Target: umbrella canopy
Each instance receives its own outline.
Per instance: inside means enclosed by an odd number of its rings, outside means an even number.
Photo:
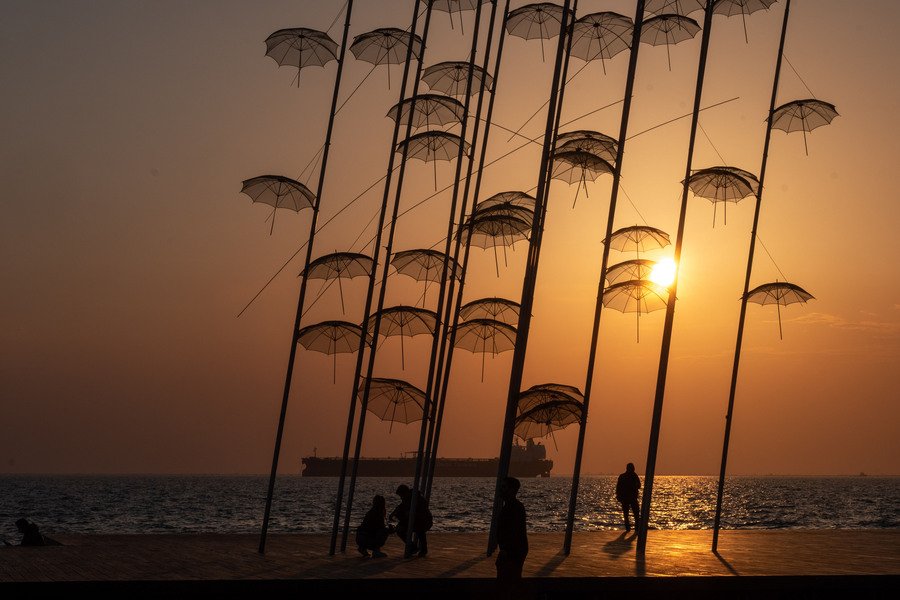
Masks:
[[[732,202],[736,203],[746,197],[754,194],[753,185],[746,177],[727,167],[713,167],[695,171],[688,180],[688,186],[696,196],[708,199],[712,202],[714,208],[713,219],[713,227],[715,224],[715,207],[720,202]],[[758,180],[754,177],[755,182],[758,190]],[[727,211],[724,218],[727,225]]]
[[[759,188],[759,180],[753,173],[733,166],[721,166],[716,168],[723,170],[729,171],[745,179],[749,184],[753,194],[754,195],[758,194]]]
[[[815,298],[811,294],[799,286],[788,282],[777,282],[764,284],[748,291],[746,297],[747,301],[765,305],[775,304],[777,309],[780,339],[783,339],[780,312],[781,306],[786,306],[796,303],[805,303],[809,300]]]
[[[437,125],[442,126],[460,124],[464,113],[464,106],[456,99],[436,94],[420,94],[413,98],[408,98],[393,106],[386,115],[396,121],[399,117],[404,124],[412,111],[412,127],[417,128]]]
[[[437,187],[437,171],[436,160],[450,161],[459,156],[460,144],[463,144],[463,152],[468,154],[470,145],[462,140],[458,135],[441,131],[427,131],[412,135],[397,144],[396,151],[401,152],[406,151],[406,156],[426,162],[434,162],[434,179],[435,191]]]
[[[533,213],[535,207],[536,201],[534,197],[522,191],[505,191],[493,195],[477,204],[476,211],[480,210],[484,210],[496,205],[512,205],[528,209]]]
[[[350,279],[360,276],[370,276],[374,267],[374,261],[367,255],[349,252],[338,252],[321,256],[310,263],[301,276],[305,275],[310,279],[319,279],[328,280],[337,278],[341,299],[342,313],[345,313],[341,279],[346,278]]]
[[[298,341],[305,349],[326,354],[333,355],[333,383],[336,382],[336,354],[341,353],[350,353],[358,351],[362,330],[359,325],[343,321],[326,321],[301,328],[298,332]]]
[[[505,247],[512,245],[516,242],[528,238],[531,232],[533,216],[531,220],[526,220],[510,214],[495,214],[496,207],[468,217],[466,224],[461,227],[458,234],[465,243],[471,225],[471,238],[468,244],[485,249],[493,247],[496,273],[499,278],[499,265],[497,251],[497,245],[504,247],[504,257],[506,265]]]
[[[624,312],[635,312],[637,316],[637,339],[639,343],[639,321],[641,313],[647,313],[664,308],[667,304],[669,293],[667,289],[648,280],[631,280],[629,281],[622,281],[611,285],[606,288],[603,295],[603,305],[608,308],[612,308]]]
[[[437,321],[437,313],[428,309],[402,305],[384,308],[373,316],[380,314],[381,322],[378,333],[383,337],[399,335],[401,343],[401,368],[405,371],[405,360],[404,337],[409,336],[414,336],[434,333]],[[373,335],[375,319],[370,317],[368,334]]]
[[[506,22],[506,29],[509,34],[526,40],[535,39],[541,39],[542,61],[545,61],[544,40],[553,38],[559,34],[564,14],[564,8],[556,4],[544,2],[526,5],[509,12]]]
[[[295,180],[283,176],[273,175],[263,175],[252,178],[243,181],[241,192],[250,197],[253,203],[261,203],[273,206],[270,236],[274,228],[275,209],[286,208],[298,213],[301,209],[314,207],[315,195],[303,184]]]
[[[745,38],[745,43],[749,43],[747,32],[746,21],[746,17],[752,13],[761,10],[767,9],[778,0],[715,0],[713,7],[714,14],[720,14],[729,17],[740,14],[742,18]]]
[[[457,263],[453,258],[440,251],[431,249],[415,249],[395,252],[390,264],[395,268],[398,274],[404,275],[426,284],[422,299],[422,305],[425,306],[427,295],[428,286],[430,282],[437,282],[441,280],[445,262],[448,262],[448,275],[459,277],[459,272]]]
[[[397,28],[381,28],[355,36],[349,49],[357,59],[373,64],[373,68],[382,65],[401,64],[405,62],[411,42],[413,58],[419,59],[423,45],[422,40],[419,36]],[[388,68],[388,86],[390,89],[390,68]]]
[[[570,55],[585,61],[600,59],[605,74],[605,60],[609,59],[630,47],[630,42],[632,35],[633,23],[630,18],[614,12],[599,12],[586,15],[576,20],[573,26]]]
[[[450,18],[451,29],[454,28],[453,23],[453,13],[456,12],[461,28],[461,32],[464,34],[462,16],[462,11],[467,10],[476,10],[479,3],[484,4],[488,3],[492,0],[431,0],[432,9],[447,13]]]
[[[788,133],[799,131],[803,133],[804,144],[807,156],[808,152],[806,133],[824,125],[830,124],[835,117],[839,116],[834,105],[829,103],[813,99],[805,99],[789,102],[775,109],[772,115],[772,128],[782,130]]]
[[[426,401],[425,392],[405,381],[397,379],[373,377],[369,379],[370,385],[369,396],[366,409],[383,421],[387,421],[392,424],[396,422],[407,424],[422,420]],[[358,391],[358,397],[362,400],[364,382]]]
[[[654,15],[665,13],[687,16],[695,12],[704,10],[706,5],[706,0],[647,0],[645,3],[645,12]]]
[[[573,208],[577,200],[579,190],[583,185],[587,196],[589,197],[586,184],[588,180],[595,181],[601,174],[614,172],[614,168],[605,160],[589,152],[582,150],[557,150],[553,156],[551,177],[569,183],[578,183]]]
[[[615,250],[622,251],[635,250],[638,258],[641,252],[662,248],[670,244],[669,235],[664,231],[648,226],[636,226],[638,225],[618,229],[612,233],[609,240],[610,248]]]
[[[457,325],[454,346],[475,353],[482,352],[481,379],[483,383],[485,360],[486,353],[491,352],[493,356],[505,351],[514,349],[517,330],[513,326],[498,320],[483,318],[479,318],[466,321]]]
[[[520,393],[517,405],[517,414],[521,415],[536,406],[547,402],[558,401],[570,401],[580,403],[584,403],[584,397],[582,392],[576,387],[564,384],[553,383],[537,384]]]
[[[483,89],[491,91],[494,79],[479,66],[465,61],[445,61],[426,68],[423,73],[422,80],[428,85],[430,90],[437,91],[451,96],[462,97],[466,96],[466,88],[470,65],[472,66],[472,78],[471,90],[473,94],[482,89],[482,81],[484,81]]]
[[[503,322],[510,325],[514,325],[518,322],[520,306],[519,303],[507,299],[496,297],[490,297],[474,300],[465,304],[459,309],[459,317],[464,320],[481,319],[492,319]]]
[[[556,148],[557,152],[574,150],[587,152],[596,156],[606,161],[611,165],[615,163],[618,145],[615,139],[611,137],[598,132],[585,130],[581,130],[560,134],[557,138],[557,143]]]
[[[657,261],[642,259],[632,259],[612,265],[607,268],[606,277],[607,284],[610,285],[624,281],[648,279]]]
[[[669,71],[671,71],[670,45],[676,44],[693,38],[701,29],[699,24],[694,19],[676,14],[661,14],[644,21],[641,33],[641,42],[655,46],[666,45]]]
[[[300,71],[305,67],[312,66],[323,66],[332,60],[337,60],[338,45],[324,32],[306,28],[290,28],[279,30],[273,33],[265,40],[266,46],[266,55],[274,60],[280,66],[291,66],[297,68],[297,84],[299,88]]]
[[[475,206],[474,213],[476,219],[494,216],[497,217],[505,217],[510,216],[526,222],[531,225],[533,221],[534,215],[533,209],[515,205],[511,203],[497,204],[490,205],[484,208],[481,202]]]
[[[571,400],[554,400],[536,405],[527,411],[518,415],[515,420],[515,435],[524,440],[533,439],[552,435],[554,431],[560,430],[570,425],[581,421],[583,407],[581,403]]]

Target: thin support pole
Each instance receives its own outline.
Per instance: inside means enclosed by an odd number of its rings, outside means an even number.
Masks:
[[[724,439],[718,484],[715,514],[713,528],[712,552],[716,552],[720,528],[727,460],[734,404],[747,305],[747,299],[751,278],[758,224],[762,201],[773,118],[778,88],[791,1],[786,0],[781,36],[776,61],[771,99],[756,197],[755,210],[748,255],[747,266],[741,304],[734,358],[725,423]]]
[[[661,346],[659,365],[649,440],[644,486],[641,507],[641,517],[637,527],[637,538],[636,552],[641,558],[645,555],[654,477],[664,397],[669,354],[673,329],[677,287],[687,208],[687,204],[693,154],[696,138],[704,78],[713,19],[713,8],[714,0],[707,0],[704,16],[704,22],[700,53],[689,143],[685,171],[674,256],[676,268],[674,281],[670,286]]]
[[[298,337],[304,306],[308,279],[305,275],[311,262],[316,228],[324,185],[333,128],[348,38],[353,0],[348,0],[346,11],[344,30],[338,63],[328,124],[326,132],[319,177],[307,243],[307,249],[298,297],[298,302],[291,337],[291,344],[276,435],[273,457],[268,486],[258,553],[264,553],[271,511],[271,507],[286,416],[298,343]]]

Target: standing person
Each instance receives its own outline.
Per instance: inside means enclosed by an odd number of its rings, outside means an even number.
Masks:
[[[528,544],[526,526],[526,515],[524,506],[516,497],[520,487],[520,481],[513,477],[507,477],[501,483],[500,492],[503,503],[498,516],[497,525],[497,540],[499,551],[495,564],[497,569],[497,580],[504,587],[517,584],[522,578],[522,569],[529,549]]]
[[[410,555],[417,551],[420,557],[426,556],[428,551],[426,533],[433,525],[433,518],[426,501],[421,493],[417,492],[417,497],[415,521],[412,528],[415,536],[411,545],[406,550],[406,554]],[[411,508],[412,492],[408,485],[400,484],[396,490],[396,494],[401,498],[401,502],[391,513],[389,519],[392,520],[396,518],[398,522],[396,529],[396,533],[405,543],[409,525],[409,515]]]
[[[369,557],[368,551],[372,549],[372,555],[377,558],[384,557],[388,555],[380,550],[386,542],[389,534],[393,532],[393,527],[386,526],[385,522],[386,514],[386,499],[380,495],[376,495],[373,499],[372,507],[366,514],[362,523],[356,530],[356,540],[359,553],[364,556]]]
[[[623,511],[626,532],[631,531],[631,525],[629,521],[629,509],[633,512],[635,521],[635,528],[638,526],[640,510],[638,502],[638,493],[641,486],[641,482],[639,477],[635,471],[635,467],[633,463],[628,463],[625,472],[619,475],[616,486],[616,498],[621,503]]]

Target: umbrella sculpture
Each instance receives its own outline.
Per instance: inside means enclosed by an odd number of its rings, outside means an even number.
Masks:
[[[370,391],[366,409],[383,421],[391,422],[390,431],[394,422],[408,424],[422,420],[426,398],[423,391],[405,381],[397,379],[373,377],[369,379]],[[358,396],[362,401],[364,393],[364,381],[357,392]]]
[[[436,94],[420,94],[413,98],[408,98],[399,103],[394,105],[386,115],[396,121],[399,117],[404,124],[409,117],[410,111],[412,111],[412,128],[418,128],[436,125],[443,126],[460,124],[464,114],[464,106],[456,99]]]
[[[753,195],[757,195],[759,192],[759,181],[754,173],[732,166],[719,166],[718,169],[729,171],[745,179],[750,185]]]
[[[300,83],[300,71],[306,66],[323,66],[332,60],[337,60],[338,45],[326,33],[308,28],[290,28],[279,30],[273,33],[265,40],[266,46],[266,55],[273,59],[280,66],[291,66],[297,68],[297,87]]]
[[[649,278],[656,263],[656,261],[644,259],[632,259],[609,266],[606,273],[606,281],[610,285],[624,281],[639,280],[644,280]]]
[[[514,349],[516,337],[516,328],[506,323],[492,319],[480,318],[466,321],[457,325],[454,346],[474,353],[482,352],[481,381],[484,381],[485,356],[489,350],[495,357],[498,353]]]
[[[585,61],[600,59],[604,74],[606,74],[605,61],[625,50],[629,49],[632,35],[633,23],[630,18],[614,12],[600,12],[586,15],[576,20],[573,26],[570,55]]]
[[[671,72],[670,46],[693,38],[701,29],[699,24],[691,18],[674,14],[662,14],[644,21],[641,33],[641,42],[656,46],[665,45],[667,50],[668,67]]]
[[[772,128],[779,129],[789,133],[802,130],[805,150],[808,156],[808,149],[806,137],[806,133],[810,132],[818,127],[829,124],[838,114],[834,105],[829,103],[813,99],[806,99],[789,102],[775,109],[772,115]]]
[[[314,207],[315,196],[305,185],[295,180],[283,176],[271,175],[265,175],[243,180],[241,192],[249,196],[253,203],[259,202],[274,207],[271,215],[272,223],[270,229],[270,236],[274,230],[275,213],[278,208],[287,208],[296,212],[306,208]]]
[[[648,226],[637,226],[637,225],[619,229],[612,233],[609,240],[610,248],[616,250],[621,251],[636,250],[636,258],[639,258],[641,252],[662,248],[670,244],[670,240],[668,234],[661,230]]]
[[[423,295],[423,307],[424,307],[429,282],[440,282],[445,262],[447,262],[450,274],[459,277],[458,267],[455,260],[441,251],[430,249],[414,249],[399,252],[395,252],[390,264],[394,267],[398,274],[406,275],[418,281],[426,283]]]
[[[656,15],[667,13],[687,16],[698,11],[704,10],[706,5],[706,0],[647,0],[645,4],[645,12],[649,14]]]
[[[384,308],[375,314],[380,316],[381,322],[379,330],[379,334],[384,337],[399,335],[401,344],[401,368],[405,371],[405,360],[404,337],[409,336],[411,337],[424,334],[434,334],[438,315],[433,311],[427,309],[402,305]],[[373,333],[376,318],[369,318],[369,336]]]
[[[745,198],[754,194],[753,187],[749,179],[729,168],[713,167],[695,171],[688,180],[688,186],[695,196],[709,199],[712,203],[714,208],[713,219],[713,226],[715,226],[716,207],[719,202],[732,202],[736,203]],[[724,218],[727,226],[727,207]],[[756,182],[758,189],[758,180],[751,175]]]
[[[552,436],[556,446],[554,432],[581,421],[583,405],[577,401],[569,400],[554,400],[534,406],[527,411],[518,415],[515,420],[514,431],[517,436],[524,440]]]
[[[338,353],[352,353],[358,350],[362,328],[358,325],[343,321],[327,321],[307,326],[298,331],[298,341],[305,349],[326,354],[333,355],[333,383],[336,383],[336,365]]]
[[[550,383],[545,383],[532,386],[520,394],[517,405],[517,414],[522,414],[534,407],[547,402],[556,401],[571,401],[583,403],[584,399],[583,393],[576,387],[564,384]]]
[[[326,280],[337,279],[340,293],[342,311],[345,315],[345,311],[341,280],[346,277],[351,279],[360,276],[369,276],[373,270],[374,262],[370,257],[363,254],[347,252],[338,252],[322,256],[311,262],[305,271],[305,275],[310,279],[321,279]]]
[[[469,218],[464,226],[460,228],[459,235],[463,237],[464,242],[470,226],[472,230],[470,244],[483,249],[493,248],[494,253],[496,274],[499,278],[499,268],[497,252],[498,244],[504,247],[504,256],[506,264],[505,247],[513,245],[517,241],[528,239],[532,226],[531,222],[511,215],[493,214],[489,211],[485,211],[481,214],[477,213]]]
[[[607,287],[603,295],[603,305],[608,308],[613,308],[622,312],[635,312],[637,316],[637,340],[639,344],[639,332],[640,314],[655,311],[666,307],[669,294],[669,290],[648,280],[632,280],[618,282]]]
[[[516,302],[507,299],[496,297],[489,297],[475,300],[462,305],[459,311],[459,317],[464,320],[469,320],[481,318],[488,318],[503,322],[510,325],[515,325],[518,321],[520,305]]]
[[[745,38],[745,43],[749,43],[746,22],[746,17],[752,13],[761,10],[767,9],[778,0],[715,0],[712,11],[716,14],[721,14],[730,17],[739,14],[741,14]]]
[[[351,51],[356,58],[373,64],[373,69],[380,65],[388,65],[388,86],[390,89],[390,64],[401,64],[405,62],[411,38],[410,32],[395,28],[379,28],[355,37],[350,47]],[[418,35],[412,34],[412,53],[416,60],[420,57],[423,45],[422,39]]]
[[[564,8],[556,4],[544,2],[526,5],[509,12],[506,22],[506,29],[509,34],[526,40],[535,39],[541,39],[542,61],[545,61],[544,40],[553,38],[559,34],[564,14]]]
[[[474,214],[476,219],[488,216],[503,217],[513,217],[526,222],[531,225],[533,221],[534,215],[533,209],[509,203],[491,204],[484,208],[483,203],[478,203],[474,209]]]
[[[445,61],[426,68],[423,73],[422,80],[428,85],[430,90],[441,92],[450,96],[459,97],[465,97],[470,63],[465,61]],[[472,65],[473,80],[471,86],[472,92],[482,89],[482,81],[484,81],[484,89],[491,90],[493,83],[493,79],[490,74],[486,73],[483,68],[477,65]]]
[[[461,33],[464,34],[462,16],[463,10],[475,10],[480,2],[482,4],[490,2],[492,0],[431,0],[433,10],[447,12],[450,19],[451,29],[453,29],[453,12],[456,11],[461,28]]]
[[[804,289],[792,283],[775,281],[777,282],[761,285],[747,292],[747,300],[762,305],[776,304],[778,317],[780,339],[783,339],[780,308],[795,303],[805,303],[814,297]]]
[[[611,165],[615,163],[618,144],[614,138],[595,131],[582,130],[560,134],[557,138],[557,142],[556,151],[563,151],[576,150],[588,152],[606,161]]]
[[[451,161],[458,156],[460,143],[462,143],[464,154],[469,152],[469,144],[461,140],[459,136],[451,133],[440,131],[427,131],[412,135],[397,144],[396,152],[401,152],[405,149],[407,157],[418,159],[424,162],[434,162],[434,180],[435,190],[437,190],[437,160]]]
[[[551,177],[571,184],[577,181],[578,185],[573,203],[573,209],[577,201],[579,191],[583,185],[587,198],[589,196],[586,184],[588,179],[593,182],[602,174],[606,173],[613,174],[614,168],[607,161],[589,152],[582,150],[558,150],[554,153]]]
[[[533,213],[536,201],[534,197],[522,191],[507,191],[498,193],[486,199],[479,202],[476,210],[484,210],[497,205],[509,205],[516,206],[528,209]]]

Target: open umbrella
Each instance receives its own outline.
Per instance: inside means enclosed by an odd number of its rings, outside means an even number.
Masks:
[[[618,282],[607,287],[603,294],[603,305],[608,308],[613,308],[622,312],[635,312],[637,316],[637,342],[639,342],[639,326],[640,314],[655,311],[666,307],[669,293],[667,289],[648,280],[632,280]]]
[[[342,313],[345,313],[341,279],[346,278],[352,278],[360,276],[370,276],[375,263],[370,257],[360,253],[342,252],[337,252],[319,257],[310,263],[305,272],[300,274],[312,279],[320,279],[327,280],[337,278],[341,301]]]
[[[588,180],[594,181],[602,174],[607,173],[612,174],[615,170],[607,161],[589,152],[582,150],[557,150],[553,155],[553,159],[551,177],[569,183],[578,183],[573,204],[573,209],[577,201],[578,193],[583,185],[587,198],[589,196],[586,184]]]
[[[541,39],[542,61],[545,61],[544,41],[559,35],[564,14],[564,8],[556,4],[544,2],[540,3],[529,4],[509,12],[506,22],[506,29],[509,34],[526,40],[535,39]]]
[[[437,11],[447,12],[450,19],[451,29],[453,29],[453,13],[456,11],[461,28],[461,33],[464,34],[462,16],[462,11],[467,10],[475,10],[480,2],[483,4],[488,3],[492,0],[431,0],[432,9]]]
[[[640,226],[636,225],[618,229],[611,234],[609,241],[610,248],[615,250],[623,251],[635,250],[637,259],[641,253],[650,250],[662,248],[670,244],[670,240],[668,234],[661,230],[648,226]]]
[[[557,152],[573,150],[584,151],[594,155],[606,161],[611,165],[615,163],[618,145],[615,139],[599,132],[587,130],[578,130],[561,134],[557,137],[556,148]]]
[[[333,383],[336,383],[336,362],[338,353],[352,353],[358,350],[362,328],[358,325],[343,321],[326,321],[301,328],[298,333],[298,341],[305,349],[326,354],[333,355]]]
[[[579,403],[584,403],[584,398],[583,393],[577,387],[564,384],[552,383],[544,383],[535,385],[520,393],[517,404],[517,414],[522,414],[528,411],[535,406],[548,402],[555,401],[571,401]]]
[[[726,167],[713,167],[695,171],[688,180],[688,186],[695,196],[705,198],[711,201],[714,207],[713,220],[713,226],[715,226],[716,205],[720,202],[732,202],[736,203],[744,198],[754,194],[753,186],[748,178],[744,175],[739,174],[733,169]],[[757,189],[759,181],[753,176]],[[727,207],[724,220],[727,226]]]
[[[466,61],[446,61],[426,67],[421,78],[428,85],[430,90],[437,91],[454,97],[465,97],[470,63]],[[493,79],[490,74],[486,73],[483,68],[477,65],[472,65],[472,77],[471,92],[474,93],[482,89],[491,90],[493,83]]]
[[[547,436],[570,425],[581,421],[583,407],[581,403],[571,400],[555,400],[539,404],[516,416],[514,428],[515,435],[524,440],[534,439]]]
[[[502,205],[510,205],[525,208],[533,213],[535,207],[536,201],[534,197],[522,191],[505,191],[493,195],[486,199],[479,202],[476,207],[476,211],[485,210],[493,206]]]
[[[606,273],[606,280],[609,285],[625,281],[648,279],[657,261],[643,259],[632,259],[609,266]]]
[[[397,144],[396,152],[401,152],[406,149],[406,157],[434,163],[434,179],[435,191],[437,187],[437,160],[451,161],[458,156],[461,142],[463,146],[463,152],[468,154],[470,145],[463,141],[458,135],[441,131],[427,131],[412,135]]]
[[[390,264],[394,267],[398,274],[406,275],[418,281],[426,283],[423,295],[423,308],[424,306],[429,282],[437,282],[441,280],[445,262],[447,262],[450,276],[459,277],[457,265],[453,258],[440,251],[431,249],[415,249],[395,252]]]
[[[460,307],[459,313],[459,317],[464,320],[481,319],[492,319],[503,322],[509,325],[515,325],[518,321],[520,305],[516,302],[507,299],[496,297],[491,297],[474,300],[467,303]]]
[[[433,311],[427,309],[402,305],[384,308],[379,312],[381,319],[379,334],[384,337],[399,335],[401,343],[401,368],[405,371],[405,358],[404,339],[407,335],[411,337],[424,334],[433,334],[436,326],[437,314]],[[374,332],[375,318],[369,318],[369,336]]]
[[[287,208],[298,213],[301,209],[314,207],[315,195],[303,184],[295,180],[283,176],[271,175],[263,175],[242,181],[241,192],[249,196],[253,203],[263,203],[273,207],[271,218],[272,222],[270,229],[270,236],[274,228],[276,208]]]
[[[746,22],[746,17],[752,13],[760,10],[767,9],[778,0],[715,0],[713,7],[713,12],[728,17],[741,14],[745,38],[745,43],[749,43]]]
[[[701,29],[699,24],[694,20],[688,17],[675,14],[661,14],[644,21],[641,33],[641,42],[656,46],[665,45],[667,50],[668,67],[671,72],[670,46],[693,38]]]
[[[480,214],[476,213],[460,228],[459,233],[464,243],[471,224],[471,239],[467,243],[483,249],[493,248],[496,273],[499,278],[499,268],[497,250],[498,245],[504,247],[504,256],[506,265],[505,247],[513,245],[517,241],[528,239],[532,226],[532,222],[512,215],[500,214],[492,214],[492,208]]]
[[[373,69],[380,65],[388,65],[388,85],[390,89],[390,65],[404,63],[409,49],[409,44],[412,43],[412,54],[416,59],[420,58],[423,45],[422,40],[419,36],[397,28],[381,28],[355,36],[350,49],[356,58],[373,64]]]
[[[436,125],[441,126],[460,124],[464,113],[464,106],[456,99],[437,94],[420,94],[413,98],[408,98],[399,103],[394,105],[386,115],[395,121],[400,117],[405,124],[412,110],[412,128],[418,128]]]
[[[731,166],[719,166],[718,169],[729,171],[745,179],[747,183],[749,183],[752,193],[755,195],[759,193],[759,181],[755,174],[739,168]]]
[[[783,339],[780,310],[781,306],[787,306],[794,303],[805,303],[809,300],[815,297],[799,286],[788,282],[779,282],[774,282],[761,285],[747,292],[747,301],[765,305],[775,304],[777,309],[780,339]]]
[[[369,381],[369,398],[365,408],[383,421],[387,421],[391,423],[390,431],[394,422],[408,424],[421,420],[423,416],[426,397],[424,391],[405,381],[397,379],[371,377]],[[363,381],[358,392],[358,398],[363,399]]]
[[[652,15],[658,15],[663,13],[667,13],[687,16],[698,11],[704,10],[706,6],[706,0],[647,0],[645,3],[645,12]]]
[[[480,318],[466,321],[457,325],[454,346],[476,353],[482,352],[481,379],[483,383],[485,360],[486,353],[490,351],[494,356],[501,352],[514,349],[516,338],[516,328],[506,323],[492,319]]]
[[[332,60],[337,60],[338,45],[324,32],[306,28],[290,28],[279,30],[273,33],[265,40],[266,46],[266,55],[274,60],[280,66],[291,66],[297,68],[297,84],[299,88],[300,72],[306,66],[323,66]]]
[[[808,156],[808,149],[806,137],[806,133],[810,132],[818,127],[829,124],[838,114],[834,105],[829,103],[813,99],[805,99],[789,102],[780,106],[773,111],[772,118],[772,128],[779,129],[789,133],[802,130],[805,150]]]
[[[605,61],[630,47],[630,42],[632,35],[633,23],[630,18],[614,12],[599,12],[586,15],[576,20],[573,25],[570,55],[585,61],[600,59],[604,74],[606,74]]]
[[[533,221],[534,215],[533,209],[516,205],[512,203],[491,204],[484,208],[483,203],[478,203],[474,209],[474,215],[476,219],[482,219],[486,217],[511,217],[522,220],[531,225]]]

